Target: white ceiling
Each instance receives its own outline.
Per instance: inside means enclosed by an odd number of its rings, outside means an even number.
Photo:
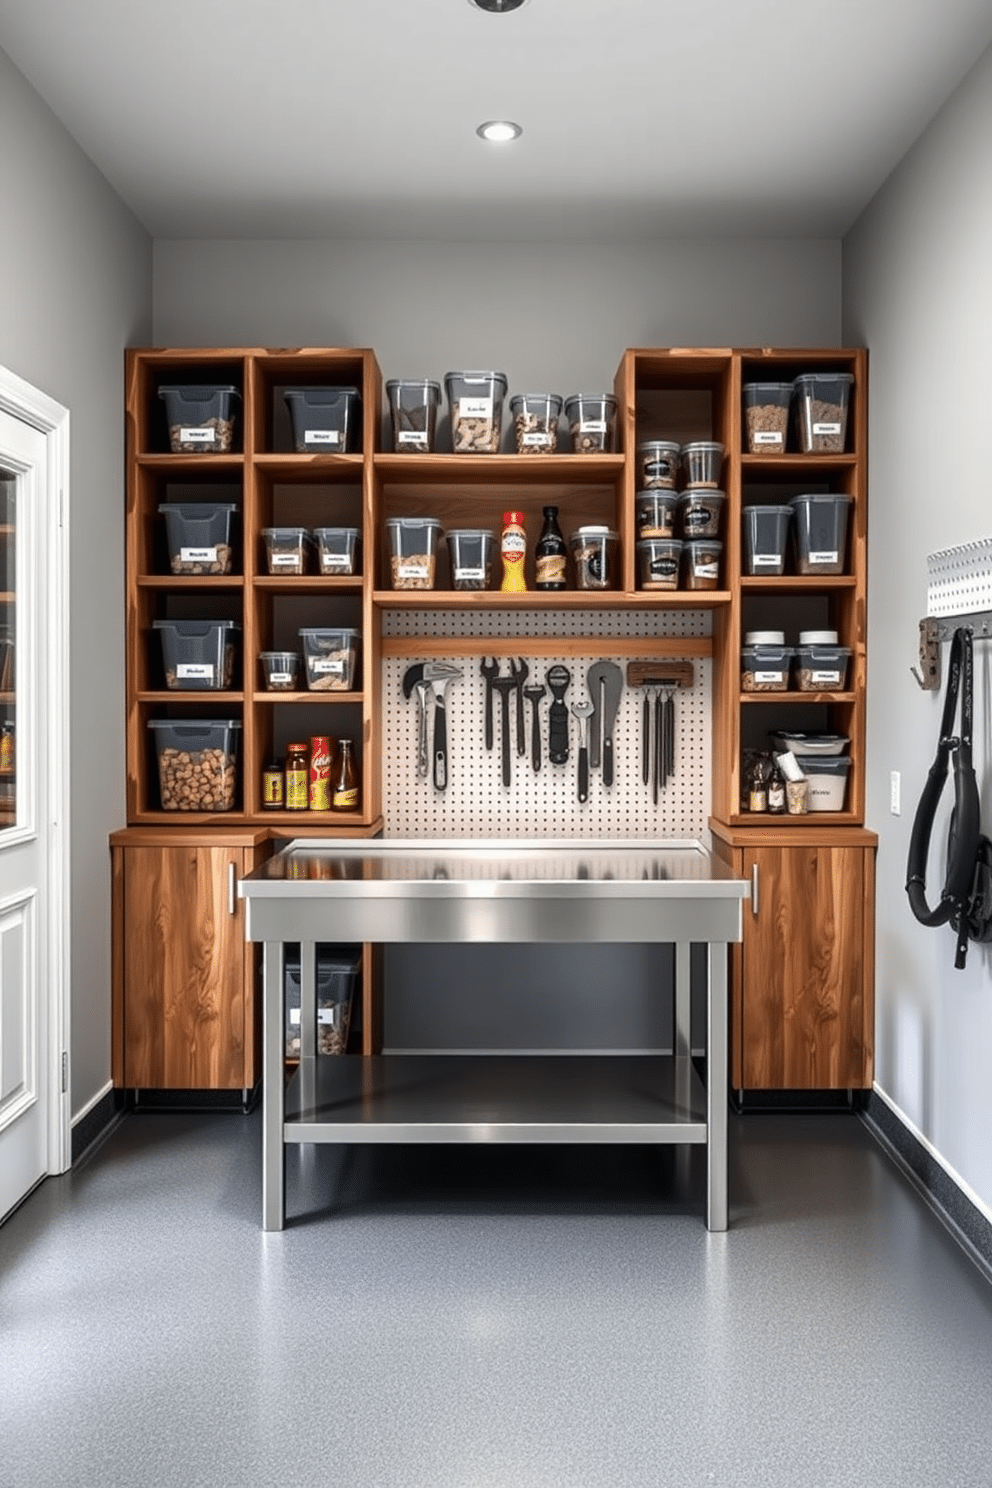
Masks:
[[[992,38],[990,0],[530,0],[513,14],[484,14],[462,0],[0,0],[0,43],[154,237],[409,237],[522,239],[691,235],[842,235]],[[473,132],[483,119],[509,116],[523,124],[524,137],[510,146],[485,145]]]

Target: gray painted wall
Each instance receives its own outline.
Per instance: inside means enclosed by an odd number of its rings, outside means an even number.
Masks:
[[[870,464],[868,824],[879,831],[877,949],[877,1086],[992,1218],[992,947],[970,949],[966,971],[954,971],[952,931],[924,929],[911,917],[903,887],[913,814],[936,745],[941,703],[918,689],[907,668],[916,661],[918,620],[927,610],[927,553],[992,534],[992,420],[989,415],[989,361],[992,344],[992,212],[992,49],[979,62],[844,240],[844,338],[871,348]],[[976,644],[975,762],[981,784],[984,830],[992,831],[992,645]],[[934,833],[928,882],[930,904],[939,898],[947,814]],[[889,774],[902,772],[902,816],[889,815]]]
[[[124,823],[123,348],[148,341],[151,325],[152,256],[149,237],[4,53],[0,52],[0,166],[4,219],[0,242],[0,362],[71,410],[71,789],[72,1003],[71,1098],[76,1115],[110,1080],[110,871],[108,833]]]

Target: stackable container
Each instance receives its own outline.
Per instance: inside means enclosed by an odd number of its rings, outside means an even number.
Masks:
[[[353,576],[359,571],[357,558],[360,535],[359,529],[354,527],[318,527],[313,530],[313,536],[316,546],[318,572],[325,575]]]
[[[220,812],[232,810],[235,806],[238,747],[242,725],[239,719],[195,721],[149,720],[148,725],[155,743],[159,775],[161,806],[164,811],[195,812]]]
[[[318,691],[351,691],[354,683],[359,632],[355,629],[339,628],[302,628],[298,631],[302,642],[308,689]]]
[[[262,534],[266,545],[267,567],[270,575],[304,575],[307,570],[308,552],[312,544],[309,530],[303,527],[264,527]]]
[[[361,947],[318,944],[316,948],[316,1050],[319,1055],[336,1055],[346,1052],[355,982],[361,963]],[[284,965],[284,998],[286,1014],[285,1049],[286,1057],[297,1058],[301,1056],[301,997],[302,979],[299,944],[286,946]]]
[[[789,687],[790,670],[795,650],[780,644],[747,644],[742,648],[740,685],[743,692],[787,691]]]
[[[289,651],[262,651],[260,657],[266,689],[278,691],[293,691],[298,690],[301,658],[298,653]]]
[[[677,442],[662,440],[641,442],[637,448],[637,458],[639,485],[644,489],[662,488],[671,490],[675,488],[680,468],[680,446]]]
[[[686,540],[719,537],[722,511],[725,499],[724,492],[710,488],[696,488],[685,490],[679,498],[679,518],[681,534]]]
[[[798,690],[807,692],[834,691],[841,692],[845,690],[851,652],[850,648],[833,645],[800,645],[796,651],[796,685]]]
[[[514,425],[514,436],[516,451],[521,454],[547,454],[556,452],[558,445],[558,427],[563,401],[559,395],[548,393],[524,393],[514,395],[510,401],[510,410]]]
[[[789,413],[793,392],[793,384],[786,382],[754,382],[743,385],[744,429],[748,452],[755,454],[781,454],[787,450]]]
[[[389,547],[391,587],[396,590],[415,589],[429,590],[435,587],[437,543],[442,531],[441,523],[434,517],[416,518],[388,518],[385,523]]]
[[[849,395],[854,379],[853,374],[842,372],[819,372],[800,375],[794,379],[793,391],[798,448],[803,453],[841,453],[845,450]]]
[[[710,539],[696,539],[683,541],[683,562],[685,581],[684,587],[689,590],[714,590],[719,588],[720,566],[723,544],[718,541]]]
[[[809,812],[842,811],[844,807],[848,777],[852,762],[849,756],[802,755],[796,754],[796,762],[808,780],[808,808]]]
[[[441,400],[441,388],[439,382],[426,379],[396,379],[387,381],[386,389],[390,410],[393,450],[398,453],[432,453],[435,448],[437,411]]]
[[[797,755],[818,756],[839,756],[847,750],[850,742],[849,736],[828,733],[784,732],[778,731],[771,735],[773,744],[779,752],[791,752]]]
[[[569,429],[572,451],[577,454],[612,453],[616,451],[617,411],[617,400],[613,395],[606,393],[579,393],[565,399],[564,412]]]
[[[502,411],[508,385],[505,373],[493,371],[452,371],[445,374],[444,381],[450,411],[452,448],[455,453],[495,454],[499,451],[502,431]]]
[[[233,686],[235,639],[241,627],[233,621],[186,621],[156,620],[153,625],[161,640],[166,689],[172,690],[220,690]]]
[[[171,453],[229,454],[233,447],[233,431],[236,409],[241,397],[239,390],[231,385],[173,385],[159,387],[158,395],[164,401]]]
[[[659,538],[642,539],[636,543],[636,552],[640,587],[645,590],[673,590],[678,589],[683,545],[680,540]]]
[[[694,441],[681,446],[680,456],[682,472],[686,487],[718,487],[724,454],[724,445],[715,441]]]
[[[802,575],[839,574],[844,572],[845,564],[848,515],[853,499],[849,494],[797,494],[789,503],[794,515],[793,530],[797,572]]]
[[[451,529],[446,534],[449,550],[453,588],[457,590],[486,590],[492,587],[492,566],[495,547],[495,533],[490,529]]]
[[[669,539],[675,537],[679,500],[675,492],[667,489],[656,489],[638,492],[635,501],[635,523],[638,538],[644,540],[655,538]]]
[[[743,508],[745,571],[753,575],[782,575],[785,571],[787,541],[793,508],[789,505],[756,505]]]
[[[233,514],[239,509],[235,503],[159,503],[158,512],[164,517],[171,573],[188,575],[229,574],[232,569],[231,523]]]
[[[615,587],[614,571],[618,540],[618,533],[604,526],[589,525],[580,528],[570,535],[569,542],[572,558],[574,563],[576,588],[580,590],[604,590]]]
[[[322,387],[284,389],[283,396],[291,415],[295,451],[302,453],[347,453],[359,448],[361,396],[357,387]]]

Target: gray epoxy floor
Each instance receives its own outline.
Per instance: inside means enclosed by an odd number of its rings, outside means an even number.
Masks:
[[[852,1115],[731,1117],[731,1226],[724,1236],[705,1232],[699,1155],[632,1148],[306,1149],[290,1156],[290,1227],[279,1235],[260,1232],[260,1116],[167,1114],[127,1116],[70,1175],[46,1182],[0,1230],[0,1483],[4,1488],[347,1485],[351,1488],[649,1488],[716,1484],[747,1488],[830,1488],[860,1484],[956,1488],[992,1484],[992,1290]]]

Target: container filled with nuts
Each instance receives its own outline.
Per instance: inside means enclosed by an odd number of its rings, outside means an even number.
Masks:
[[[386,382],[386,390],[389,402],[394,452],[408,454],[434,452],[437,412],[441,398],[441,388],[439,382],[426,379],[393,379]]]
[[[356,629],[336,628],[301,628],[299,633],[303,646],[308,689],[318,691],[351,691],[354,684],[359,633]]]
[[[361,964],[361,948],[357,946],[339,946],[319,943],[316,948],[316,1050],[319,1055],[340,1055],[346,1051],[354,989]],[[301,1055],[301,973],[300,948],[298,944],[290,944],[286,951],[284,965],[284,986],[286,1017],[286,1057],[297,1058]]]
[[[788,423],[793,390],[791,383],[771,382],[746,383],[743,388],[743,401],[744,421],[748,452],[755,454],[783,454],[787,447]]]
[[[782,633],[766,632],[747,634],[741,654],[740,687],[742,692],[776,692],[788,690],[791,664],[795,651],[782,643]],[[756,634],[778,636],[775,641],[754,641],[750,638]]]
[[[575,571],[575,585],[578,590],[605,590],[615,587],[614,571],[618,546],[618,533],[605,526],[589,525],[578,528],[569,538],[570,549]]]
[[[298,689],[300,658],[299,653],[288,651],[262,651],[260,657],[266,690],[294,691]]]
[[[241,397],[239,390],[233,385],[174,385],[158,387],[158,395],[164,401],[171,453],[228,454],[233,448],[235,408]]]
[[[309,530],[303,527],[263,527],[262,534],[265,544],[268,573],[274,575],[294,576],[306,574],[309,550],[313,546]]]
[[[715,441],[694,441],[681,446],[680,458],[686,488],[701,487],[715,488],[719,486],[725,446]]]
[[[166,688],[170,690],[227,690],[233,685],[236,638],[241,626],[232,621],[155,620],[153,627],[160,636]]]
[[[385,523],[388,543],[391,587],[396,590],[429,590],[435,588],[436,572],[437,544],[442,532],[441,523],[434,517],[400,518],[387,518]]]
[[[312,535],[316,544],[318,572],[324,575],[354,576],[358,571],[358,551],[360,539],[360,530],[354,527],[319,527],[314,529]]]
[[[513,420],[516,451],[520,454],[554,454],[558,449],[558,424],[562,409],[562,398],[556,394],[546,393],[521,393],[513,396],[510,401],[510,409]]]
[[[678,509],[678,497],[674,491],[656,489],[638,492],[635,499],[635,520],[638,539],[665,539],[674,537],[676,530],[676,520]]]
[[[803,453],[841,453],[845,450],[849,396],[854,374],[843,372],[806,373],[795,378],[793,385],[794,401],[799,450]]]
[[[564,409],[573,451],[578,454],[611,453],[616,452],[617,416],[617,400],[613,395],[606,393],[579,393],[565,399]]]
[[[453,588],[457,590],[489,590],[492,585],[492,562],[495,549],[495,533],[490,529],[450,529],[446,534],[449,550]]]
[[[678,442],[663,440],[643,441],[637,448],[638,469],[640,486],[645,489],[661,488],[668,489],[675,489],[680,466],[680,446]]]
[[[505,373],[491,371],[453,371],[445,374],[444,382],[450,410],[452,448],[454,453],[494,454],[499,452],[502,428],[502,409],[508,385]]]
[[[204,721],[149,720],[148,727],[154,739],[157,755],[162,810],[168,811],[215,812],[233,810],[235,803],[238,742],[242,725],[240,720],[225,719]]]
[[[804,643],[804,638],[811,633],[803,632],[800,636],[800,644],[796,651],[796,683],[798,690],[806,692],[831,691],[843,691],[846,685],[851,649],[832,644]]]
[[[636,547],[640,587],[645,590],[674,590],[678,589],[683,543],[676,539],[648,538],[637,542]]]
[[[683,545],[683,554],[685,578],[685,588],[689,590],[715,590],[719,588],[720,566],[723,543],[710,539],[694,539],[685,541]]]
[[[164,517],[171,572],[177,575],[226,575],[232,571],[231,527],[233,514],[239,509],[235,503],[167,503],[159,503],[158,512]]]
[[[699,538],[715,538],[719,535],[722,512],[725,499],[725,492],[708,488],[686,489],[679,498],[680,525],[682,536],[687,540]]]

